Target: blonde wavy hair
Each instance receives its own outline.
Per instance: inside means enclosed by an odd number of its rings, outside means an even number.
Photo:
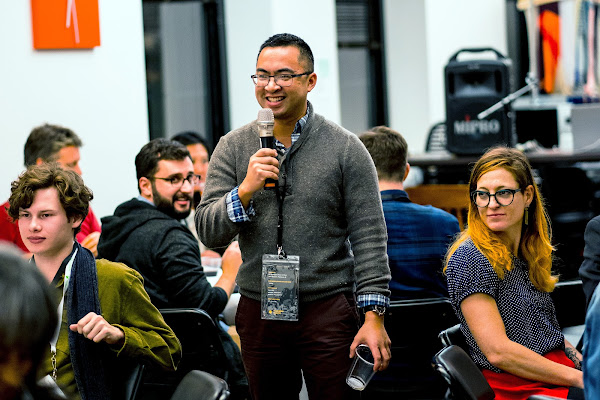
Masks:
[[[477,189],[477,183],[481,176],[488,172],[499,168],[503,168],[512,174],[523,193],[530,184],[533,188],[533,198],[528,210],[529,214],[528,225],[523,224],[519,250],[520,254],[528,263],[530,280],[537,289],[543,292],[551,292],[559,278],[551,273],[553,247],[551,243],[551,229],[548,215],[545,209],[542,197],[533,176],[531,167],[526,157],[520,150],[504,147],[495,147],[490,149],[477,161],[472,170],[469,183],[469,194]],[[478,249],[486,256],[499,278],[503,279],[506,271],[510,271],[513,266],[512,254],[507,245],[491,230],[485,225],[480,216],[477,205],[472,200],[469,206],[468,217],[468,226],[459,236],[450,247],[446,255],[444,271],[446,270],[450,257],[464,241],[470,238]]]

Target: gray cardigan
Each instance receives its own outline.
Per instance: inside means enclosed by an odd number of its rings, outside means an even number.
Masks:
[[[280,162],[280,184],[285,183],[287,190],[284,205],[283,247],[287,254],[300,256],[300,301],[310,301],[320,299],[336,293],[353,291],[355,280],[357,294],[376,293],[389,296],[388,283],[391,278],[386,250],[387,235],[374,164],[360,140],[353,134],[315,113],[309,103],[309,118],[299,138]],[[235,223],[230,220],[226,208],[226,195],[244,180],[250,158],[260,147],[257,125],[255,121],[229,133],[220,139],[210,161],[204,193],[196,214],[196,224],[200,238],[209,247],[226,246],[237,234],[244,261],[236,278],[242,294],[256,300],[260,299],[262,254],[276,254],[278,207],[275,190],[260,190],[253,195],[252,204],[256,213],[249,222]]]

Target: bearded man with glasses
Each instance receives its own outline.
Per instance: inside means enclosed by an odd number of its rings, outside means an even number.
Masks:
[[[191,211],[194,186],[199,184],[199,176],[194,174],[194,168],[190,154],[186,147],[178,142],[165,139],[155,139],[146,144],[137,155],[135,161],[139,196],[123,203],[117,207],[113,216],[102,218],[103,230],[98,247],[99,257],[125,264],[139,271],[144,278],[145,287],[154,305],[158,308],[202,308],[214,319],[223,311],[235,287],[236,276],[241,262],[241,255],[237,244],[228,247],[222,258],[222,275],[213,287],[207,280],[201,263],[199,243],[183,221]],[[223,331],[221,336],[226,350],[229,354],[229,364],[234,368],[229,375],[234,381],[228,381],[233,392],[245,392],[247,384],[243,371],[239,351],[229,335]]]

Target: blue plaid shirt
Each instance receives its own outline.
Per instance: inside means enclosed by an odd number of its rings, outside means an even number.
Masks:
[[[398,300],[435,297],[448,297],[446,281],[442,273],[443,261],[447,250],[455,235],[460,232],[459,224],[455,217],[439,209],[429,206],[419,205],[411,202],[406,192],[402,190],[386,190],[381,192],[382,203],[388,235],[388,243],[387,250],[392,278],[390,282],[391,300]]]
[[[250,221],[250,217],[254,216],[255,212],[251,201],[247,210],[244,209],[238,194],[239,185],[227,194],[226,202],[228,215],[231,221],[237,223]],[[389,298],[383,295],[376,293],[361,294],[357,298],[357,306],[360,308],[372,305],[377,305],[389,307]],[[309,117],[308,107],[307,112],[296,124],[291,136],[291,148],[298,139]],[[277,150],[280,155],[284,155],[289,149],[284,146],[281,142],[275,139],[275,145]]]

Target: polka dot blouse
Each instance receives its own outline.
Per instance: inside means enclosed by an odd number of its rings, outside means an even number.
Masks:
[[[460,307],[461,302],[470,295],[476,293],[483,293],[493,297],[497,305],[509,339],[522,345],[541,355],[558,348],[564,349],[564,338],[557,321],[554,306],[549,294],[537,290],[531,282],[528,275],[528,264],[523,260],[513,258],[514,266],[511,271],[505,273],[504,279],[500,280],[488,260],[476,247],[469,238],[456,251],[449,260],[447,271],[447,277],[449,293],[454,310],[461,323],[461,330],[467,340],[471,356],[479,367],[498,372],[502,371],[491,365],[478,346],[468,328]]]

